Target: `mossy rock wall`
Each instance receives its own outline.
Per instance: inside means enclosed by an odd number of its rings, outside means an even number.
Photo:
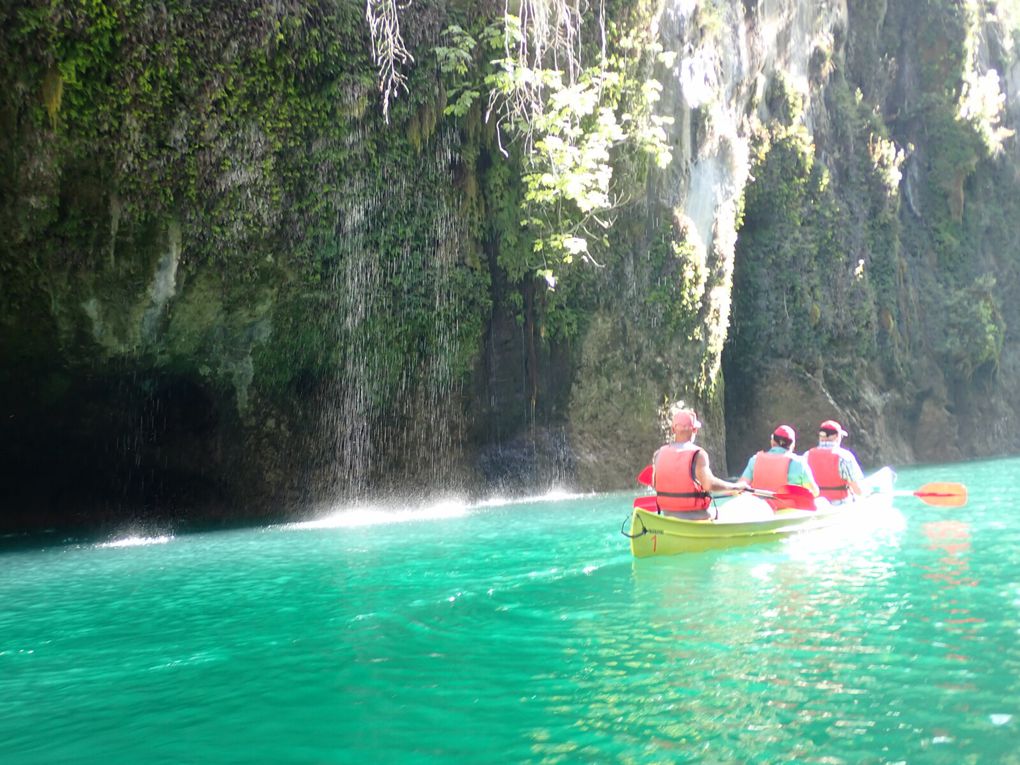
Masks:
[[[226,521],[275,518],[365,496],[404,502],[429,494],[539,491],[553,485],[604,489],[628,487],[659,441],[662,410],[679,399],[697,407],[708,425],[701,436],[719,473],[735,472],[779,420],[810,430],[818,417],[843,417],[868,463],[982,456],[1015,450],[1017,286],[1014,145],[994,153],[989,143],[1016,106],[1008,92],[1004,122],[955,119],[969,71],[1012,71],[1011,30],[952,2],[868,2],[822,9],[815,4],[700,4],[683,10],[648,1],[607,5],[616,28],[656,29],[679,65],[646,52],[633,69],[664,84],[660,108],[671,116],[672,163],[662,172],[632,150],[614,154],[614,189],[620,199],[595,264],[564,267],[555,292],[534,277],[532,234],[521,226],[521,148],[506,147],[480,101],[458,117],[444,113],[448,95],[434,56],[451,24],[476,31],[499,15],[501,6],[462,2],[415,2],[402,9],[402,27],[415,63],[384,121],[362,4],[138,2],[89,4],[8,3],[0,11],[0,457],[5,527],[204,519]]]
[[[998,455],[1017,451],[1017,384],[1003,369],[1012,357],[1018,286],[1015,265],[1018,186],[1010,139],[1002,129],[1016,95],[1007,88],[1015,31],[988,9],[934,1],[851,4],[846,34],[816,58],[827,65],[813,74],[816,86],[806,107],[817,129],[808,135],[798,117],[774,118],[762,126],[737,249],[734,319],[725,357],[732,456],[752,439],[762,444],[777,421],[793,421],[812,437],[819,418],[836,417],[849,427],[852,445],[867,464],[929,462]],[[1002,107],[994,117],[962,110],[977,81],[1002,84]],[[785,385],[806,403],[799,407],[779,392]]]
[[[0,250],[0,350],[3,356],[5,502],[21,514],[60,521],[71,505],[84,516],[221,514],[262,516],[387,484],[422,486],[443,477],[458,480],[469,378],[476,365],[490,303],[478,204],[463,188],[474,167],[463,144],[482,139],[439,119],[441,87],[427,70],[412,72],[409,93],[394,106],[388,126],[381,118],[362,7],[347,3],[316,2],[286,9],[275,4],[113,3],[84,5],[23,4],[0,11],[3,94],[0,104],[3,202]],[[435,42],[446,10],[428,5],[411,11],[409,44],[419,48]]]

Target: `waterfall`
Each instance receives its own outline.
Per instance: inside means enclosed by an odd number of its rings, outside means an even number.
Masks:
[[[461,400],[452,360],[459,354],[459,303],[451,275],[465,246],[466,224],[451,191],[460,138],[454,129],[441,128],[415,159],[416,166],[409,169],[406,158],[380,152],[375,173],[372,161],[353,161],[350,166],[366,168],[337,183],[335,239],[337,262],[329,287],[329,304],[334,316],[333,354],[337,357],[337,370],[324,389],[319,437],[324,451],[326,497],[349,499],[363,495],[371,487],[387,487],[387,467],[396,462],[415,486],[449,486],[460,419],[450,404]],[[347,148],[356,154],[366,152],[374,137],[363,124],[348,138]],[[390,486],[392,494],[409,493]]]

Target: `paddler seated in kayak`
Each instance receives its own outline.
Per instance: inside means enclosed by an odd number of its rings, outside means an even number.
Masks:
[[[808,489],[815,497],[819,496],[820,491],[810,467],[805,459],[793,452],[796,436],[794,429],[787,425],[779,425],[772,434],[769,451],[760,451],[750,458],[741,476],[741,480],[748,482],[753,489],[775,492],[780,492],[785,485],[801,486]],[[776,510],[781,506],[776,500],[768,499],[769,504]]]
[[[711,470],[709,457],[705,451],[693,443],[702,424],[692,409],[681,409],[673,415],[671,429],[674,440],[658,449],[652,459],[653,472],[651,485],[656,492],[656,502],[660,512],[681,516],[686,519],[697,520],[709,519],[713,516],[708,512],[712,499],[710,492],[743,491],[746,487],[746,481],[730,482],[715,476]]]
[[[860,484],[863,480],[863,473],[855,455],[841,446],[842,438],[848,434],[839,423],[833,420],[826,420],[819,426],[819,442],[817,447],[808,450],[804,455],[819,486],[821,496],[833,504],[840,504],[850,501],[863,493]]]

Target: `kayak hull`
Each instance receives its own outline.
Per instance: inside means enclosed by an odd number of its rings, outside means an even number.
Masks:
[[[817,510],[780,509],[773,512],[765,503],[750,495],[742,495],[727,502],[719,504],[717,520],[690,520],[674,516],[667,516],[635,507],[632,516],[629,536],[633,555],[638,558],[696,552],[749,545],[781,539],[792,535],[825,528],[859,519],[863,522],[884,510],[892,509],[892,490],[883,486],[880,490],[852,503],[832,505],[820,500]]]

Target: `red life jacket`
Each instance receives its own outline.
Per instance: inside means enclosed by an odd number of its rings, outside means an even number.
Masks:
[[[819,487],[821,497],[834,501],[845,499],[849,494],[849,488],[845,479],[839,473],[839,455],[833,449],[816,447],[809,450],[806,455],[808,463]]]
[[[693,512],[706,510],[710,506],[711,497],[709,493],[705,492],[695,477],[695,459],[702,450],[697,448],[681,450],[667,447],[660,450],[655,460],[653,488],[655,489],[657,505],[660,511],[673,512]]]
[[[789,453],[784,454],[770,453],[762,451],[756,455],[754,467],[750,483],[753,488],[771,491],[778,491],[783,487],[789,484],[789,467],[792,459]]]

